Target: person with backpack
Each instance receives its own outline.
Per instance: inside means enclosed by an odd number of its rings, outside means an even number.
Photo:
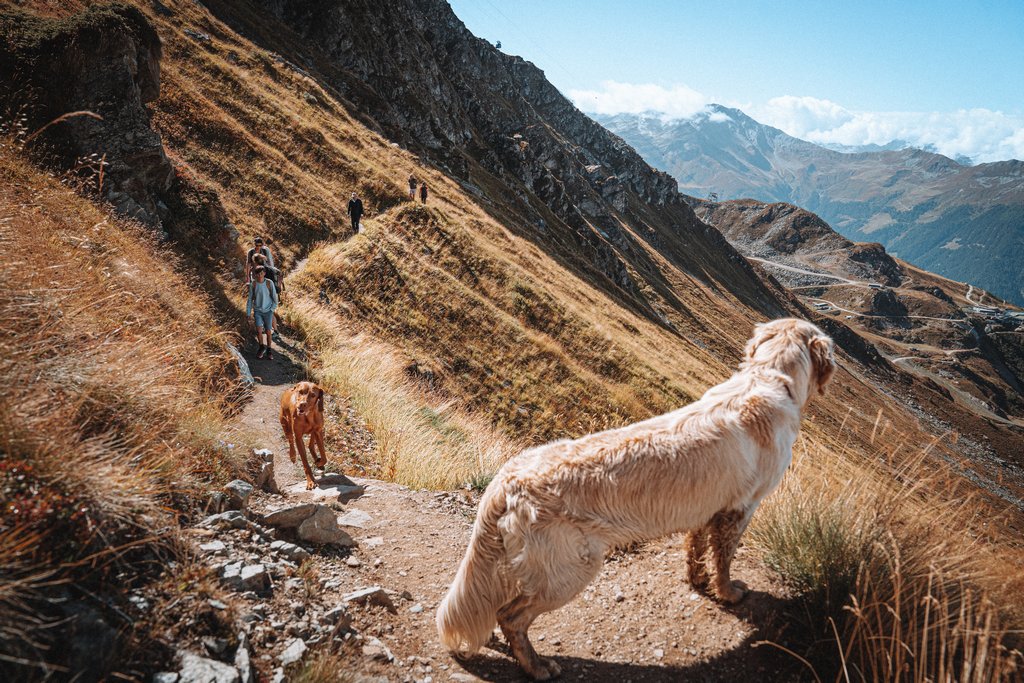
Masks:
[[[254,240],[254,247],[248,250],[246,259],[245,274],[247,282],[252,282],[253,269],[255,268],[254,255],[261,254],[266,258],[266,262],[272,267],[274,266],[274,260],[269,246],[265,245],[262,237],[256,237]]]
[[[272,282],[266,278],[266,267],[257,265],[253,270],[253,280],[249,284],[246,313],[249,323],[255,325],[257,341],[259,345],[257,359],[267,358],[273,360],[273,355],[271,347],[272,340],[274,312],[278,304],[278,298],[276,288]],[[262,343],[264,333],[266,344]]]
[[[424,181],[420,186],[420,197],[423,204],[427,203],[428,190],[427,185]]]
[[[354,234],[359,233],[359,224],[361,216],[363,213],[363,205],[360,198],[357,195],[354,191],[348,204],[348,213],[351,218],[352,229]]]
[[[267,257],[262,254],[256,254],[253,258],[254,266],[262,266],[264,267],[267,280],[273,283],[277,291],[279,299],[281,294],[285,291],[284,280],[282,271],[269,263]]]
[[[418,181],[414,174],[410,173],[408,180],[409,192],[409,199],[414,202],[416,197],[416,192]]]

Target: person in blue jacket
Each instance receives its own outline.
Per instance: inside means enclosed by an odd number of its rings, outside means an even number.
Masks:
[[[259,345],[257,359],[267,358],[273,360],[271,345],[272,340],[274,312],[278,304],[278,297],[275,284],[266,277],[266,269],[262,266],[258,266],[253,269],[254,280],[249,284],[247,304],[247,317],[251,325],[255,324],[257,341]],[[264,334],[266,343],[262,343]]]

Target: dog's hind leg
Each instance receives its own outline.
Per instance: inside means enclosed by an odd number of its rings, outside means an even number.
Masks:
[[[735,604],[744,598],[748,591],[743,581],[731,581],[730,574],[731,564],[740,539],[752,516],[754,510],[724,510],[717,513],[710,522],[710,544],[714,557],[716,573],[714,585],[715,593],[722,602],[729,604]]]
[[[596,540],[587,538],[578,527],[567,521],[560,521],[529,529],[528,539],[518,552],[513,554],[512,568],[524,592],[498,610],[497,621],[511,648],[514,655],[527,674],[536,680],[546,680],[559,676],[562,670],[553,659],[539,657],[526,635],[529,627],[540,614],[559,608],[567,603],[592,581],[599,572],[603,561],[605,548]],[[516,542],[505,535],[506,548]]]
[[[687,533],[685,540],[685,545],[687,552],[688,581],[695,589],[704,589],[708,586],[709,578],[705,557],[708,549],[709,526],[703,526]]]
[[[323,432],[322,428],[320,429],[314,429],[311,435],[310,446],[310,450],[315,456],[315,462],[316,466],[322,469],[326,467],[327,463],[327,457],[325,452]],[[314,442],[319,452],[318,456],[314,450]]]

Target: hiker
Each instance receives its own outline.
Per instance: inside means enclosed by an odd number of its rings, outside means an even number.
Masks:
[[[423,204],[426,204],[427,200],[428,193],[428,189],[425,182],[420,185],[420,197]]]
[[[248,251],[246,259],[245,274],[247,283],[252,281],[252,272],[255,266],[253,258],[257,254],[262,254],[266,259],[268,264],[273,267],[274,263],[272,254],[269,246],[265,245],[263,238],[257,236],[254,240],[254,247]]]
[[[247,301],[247,317],[250,324],[254,324],[256,329],[256,336],[259,347],[256,358],[260,359],[267,358],[273,360],[273,355],[271,347],[273,328],[273,316],[278,303],[277,293],[274,284],[266,278],[266,267],[257,265],[253,270],[253,280],[249,285],[249,289]],[[262,338],[265,333],[265,345]]]
[[[414,174],[410,173],[408,180],[409,190],[409,199],[414,202],[416,197],[416,192],[418,181]]]
[[[277,291],[279,300],[281,295],[285,290],[283,275],[282,271],[269,263],[267,257],[263,254],[256,254],[253,258],[254,267],[262,266],[264,267],[267,280],[273,283]]]
[[[347,211],[351,218],[352,229],[354,234],[359,232],[359,225],[361,216],[363,212],[363,205],[360,199],[354,191],[349,202]]]

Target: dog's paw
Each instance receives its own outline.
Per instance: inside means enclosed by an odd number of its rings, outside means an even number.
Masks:
[[[317,460],[315,464],[318,468],[323,469],[326,467],[327,462],[326,458],[322,458],[324,459]]]
[[[688,578],[689,582],[694,589],[702,590],[707,588],[709,584],[709,576],[705,568],[702,566],[697,568],[691,567],[688,572]]]
[[[562,671],[560,666],[552,658],[541,658],[542,663],[549,673],[549,678],[556,678],[561,676]]]
[[[721,601],[726,604],[735,604],[743,600],[749,592],[749,590],[744,582],[735,579],[724,586],[716,586],[716,594]]]
[[[307,480],[306,490],[312,490],[317,488],[317,484],[315,481],[311,480]]]

